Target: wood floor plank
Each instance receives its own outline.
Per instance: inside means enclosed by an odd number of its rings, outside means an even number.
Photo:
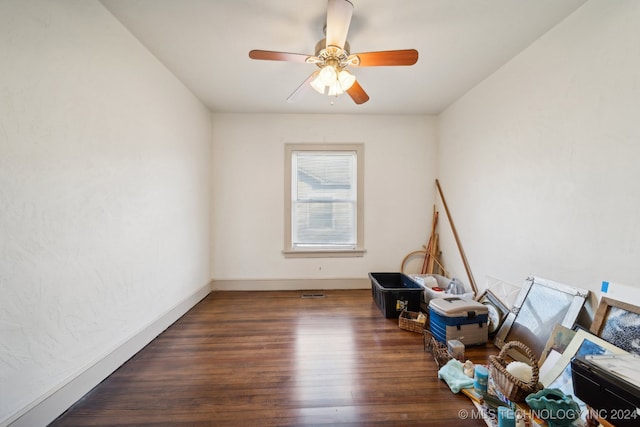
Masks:
[[[302,292],[213,292],[55,421],[52,426],[123,425],[196,426],[415,426],[421,425],[484,426],[482,419],[463,419],[459,411],[471,415],[474,407],[466,397],[453,394],[445,383],[437,378],[437,367],[432,356],[424,351],[421,335],[400,329],[396,319],[386,319],[374,303],[369,290],[332,290],[313,292],[325,294],[324,298],[301,298]],[[467,348],[466,357],[477,363],[486,363],[489,354],[497,353],[491,345]]]

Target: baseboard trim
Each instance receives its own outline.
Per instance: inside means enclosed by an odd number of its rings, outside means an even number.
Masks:
[[[290,290],[317,290],[340,289],[361,289],[370,288],[371,284],[369,279],[365,278],[342,278],[338,279],[291,279],[241,280],[212,279],[212,289],[215,291],[267,291]]]
[[[71,406],[133,356],[211,292],[212,284],[208,283],[168,311],[154,322],[132,337],[106,356],[85,370],[24,408],[5,421],[0,423],[0,426],[22,427],[45,426],[54,420]]]

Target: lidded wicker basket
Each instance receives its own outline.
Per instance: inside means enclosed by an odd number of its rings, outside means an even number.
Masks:
[[[489,356],[489,372],[494,383],[508,400],[518,403],[524,402],[526,397],[530,394],[538,391],[543,387],[539,383],[539,371],[537,359],[529,347],[518,341],[512,341],[505,344],[497,356],[493,355]],[[532,369],[532,377],[530,381],[526,382],[516,377],[506,370],[506,367],[509,363],[506,358],[507,354],[512,348],[516,348],[529,359],[529,364]]]

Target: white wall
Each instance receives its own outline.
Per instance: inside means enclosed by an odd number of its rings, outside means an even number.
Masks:
[[[211,118],[209,112],[96,1],[14,1],[0,2],[0,236],[0,424],[47,396],[206,285],[209,280],[209,223]]]
[[[633,0],[591,0],[560,24],[446,110],[439,118],[439,172],[444,191],[473,273],[481,289],[488,275],[518,285],[530,274],[597,291],[604,280],[640,287],[640,128],[640,2]],[[446,261],[457,276],[467,281],[452,236],[442,233]]]
[[[421,247],[427,241],[434,201],[435,159],[434,119],[423,116],[308,115],[249,115],[215,114],[213,146],[213,217],[212,277],[216,280],[245,280],[366,278],[369,271],[398,271],[402,259],[408,252]],[[284,246],[284,143],[364,142],[365,171],[365,232],[364,241],[367,252],[362,258],[320,259],[285,259],[281,252]]]

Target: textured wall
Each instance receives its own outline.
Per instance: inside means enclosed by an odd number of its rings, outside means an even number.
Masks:
[[[632,0],[607,1],[591,0],[457,102],[439,117],[439,162],[443,186],[476,281],[482,284],[489,275],[521,286],[528,273],[597,291],[604,280],[640,287],[640,167],[640,128],[637,121],[640,116],[640,3]],[[445,252],[456,274],[465,278],[452,238],[444,234]]]
[[[213,208],[212,275],[214,279],[302,279],[367,278],[367,273],[373,271],[397,271],[404,256],[424,244],[428,237],[433,207],[436,151],[434,118],[426,116],[309,115],[266,115],[214,114],[214,131],[213,190],[215,204]],[[364,221],[366,254],[360,258],[339,258],[285,259],[282,253],[284,245],[284,143],[297,143],[364,143]]]
[[[209,281],[209,175],[211,123],[209,112],[96,1],[20,1],[0,2],[0,221],[0,423],[76,375],[203,286]]]

